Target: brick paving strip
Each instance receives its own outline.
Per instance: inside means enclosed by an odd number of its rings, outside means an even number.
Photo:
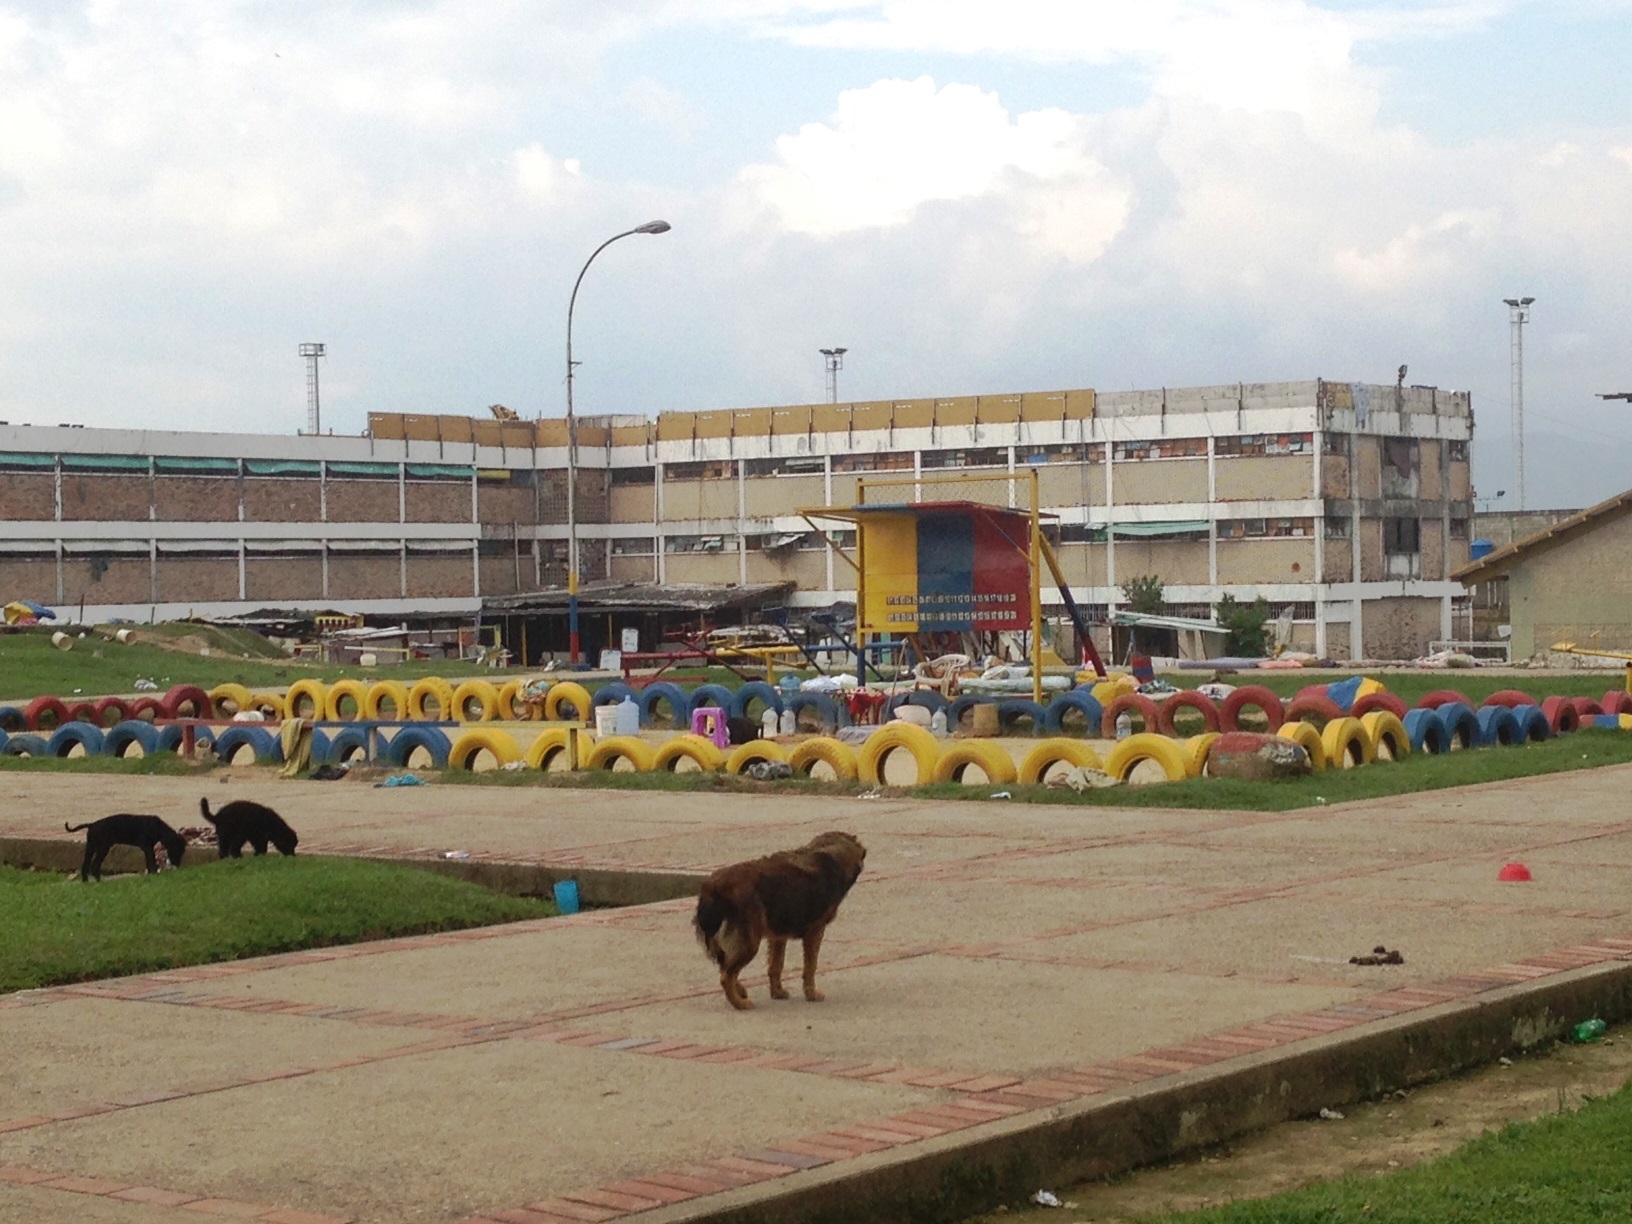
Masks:
[[[216,1197],[204,1196],[95,1178],[71,1176],[0,1163],[0,1185],[24,1186],[131,1203],[187,1210],[203,1216],[259,1221],[263,1224],[352,1224],[349,1218]]]

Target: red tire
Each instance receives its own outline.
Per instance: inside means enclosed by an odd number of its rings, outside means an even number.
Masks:
[[[1487,697],[1484,702],[1483,706],[1504,706],[1511,709],[1524,705],[1532,705],[1537,704],[1535,698],[1528,694],[1518,690],[1501,690]]]
[[[1304,686],[1298,690],[1293,699],[1308,697],[1324,697],[1329,696],[1329,688],[1327,684],[1322,683]]]
[[[1567,698],[1574,707],[1580,720],[1584,721],[1588,718],[1606,713],[1599,703],[1589,698],[1581,697]]]
[[[1323,728],[1326,723],[1347,717],[1340,707],[1328,697],[1321,696],[1296,697],[1287,705],[1285,713],[1285,722],[1307,721]]]
[[[96,720],[96,709],[93,702],[81,701],[68,706],[68,721],[94,724]]]
[[[153,722],[172,717],[158,698],[150,697],[141,697],[129,704],[128,713],[129,719]]]
[[[1112,739],[1116,738],[1116,719],[1124,711],[1143,719],[1143,730],[1153,732],[1159,724],[1159,710],[1152,698],[1136,693],[1125,693],[1112,700],[1103,711],[1100,728],[1101,738]]]
[[[105,728],[113,726],[129,717],[129,706],[123,699],[109,696],[98,699],[93,704],[96,724]]]
[[[213,704],[207,692],[196,685],[178,684],[171,687],[160,700],[161,706],[171,718],[185,717],[203,719],[211,718],[213,711]]]
[[[1275,693],[1263,686],[1247,685],[1234,690],[1226,696],[1220,707],[1220,723],[1223,732],[1228,733],[1244,730],[1239,726],[1239,716],[1244,707],[1258,708],[1264,715],[1268,725],[1268,732],[1272,734],[1278,730],[1285,718],[1282,701]]]
[[[1359,718],[1366,714],[1381,710],[1389,712],[1403,720],[1407,708],[1402,700],[1393,694],[1379,691],[1357,698],[1350,711],[1350,716]]]
[[[1167,697],[1161,704],[1158,711],[1158,727],[1163,734],[1176,737],[1180,734],[1174,726],[1176,716],[1181,709],[1192,709],[1200,713],[1204,721],[1204,732],[1219,732],[1221,728],[1221,716],[1217,705],[1206,696],[1193,690],[1183,690]]]
[[[1602,700],[1599,704],[1603,713],[1617,715],[1627,713],[1632,713],[1632,694],[1622,690],[1611,690],[1606,692]]]
[[[1464,694],[1455,690],[1436,690],[1425,695],[1416,703],[1416,708],[1437,709],[1444,704],[1461,703],[1473,708],[1477,708],[1477,704]]]
[[[1545,699],[1540,707],[1554,735],[1576,731],[1580,725],[1581,717],[1571,698],[1554,696]]]
[[[28,730],[51,730],[69,721],[68,708],[61,700],[53,696],[40,696],[35,698],[24,707],[23,715]]]

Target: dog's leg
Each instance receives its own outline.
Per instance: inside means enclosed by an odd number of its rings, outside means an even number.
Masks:
[[[147,874],[156,874],[158,870],[156,855],[155,844],[149,843],[142,847]]]
[[[819,926],[805,935],[802,941],[803,959],[802,968],[803,992],[807,1001],[822,1001],[825,996],[816,988],[815,979],[819,951],[826,928]]]
[[[88,837],[80,871],[81,881],[87,883],[94,866],[99,874],[100,863],[95,861],[92,841]]]
[[[747,1010],[754,1006],[739,979],[739,974],[757,956],[760,941],[753,938],[750,933],[733,923],[727,923],[717,934],[715,942],[719,950],[721,970],[721,986],[732,1006],[739,1010]]]
[[[782,982],[784,967],[787,938],[773,934],[769,936],[767,968],[771,998],[776,999],[788,999],[789,994]]]

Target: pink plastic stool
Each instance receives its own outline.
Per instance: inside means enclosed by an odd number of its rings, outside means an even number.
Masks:
[[[709,739],[719,748],[724,749],[729,746],[729,736],[725,711],[719,707],[709,706],[696,708],[691,713],[690,729],[692,733]]]

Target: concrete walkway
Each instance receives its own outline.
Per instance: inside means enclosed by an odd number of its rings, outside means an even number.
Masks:
[[[1129,811],[1041,806],[444,786],[379,791],[359,783],[287,783],[254,769],[205,780],[5,773],[0,837],[62,837],[63,819],[116,810],[150,811],[192,825],[199,794],[273,802],[302,833],[302,851],[431,858],[447,850],[562,869],[695,872],[801,842],[827,827],[854,830],[869,847],[867,869],[824,945],[823,1004],[769,1001],[760,975],[749,982],[756,1010],[731,1011],[689,929],[691,902],[680,900],[472,932],[390,941],[0,997],[0,1218],[36,1221],[193,1221],[208,1215],[286,1223],[477,1220],[535,1224],[740,1218],[775,1199],[795,1219],[850,1197],[858,1215],[881,1180],[921,1165],[928,1189],[1039,1126],[1077,1124],[1088,1109],[1267,1065],[1275,1056],[1369,1039],[1412,1018],[1491,1006],[1514,992],[1632,967],[1632,818],[1624,805],[1632,767],[1289,814]],[[1404,952],[1404,967],[1356,967],[1346,962],[1380,943]],[[1534,883],[1498,884],[1496,869],[1512,858],[1531,866]]]

